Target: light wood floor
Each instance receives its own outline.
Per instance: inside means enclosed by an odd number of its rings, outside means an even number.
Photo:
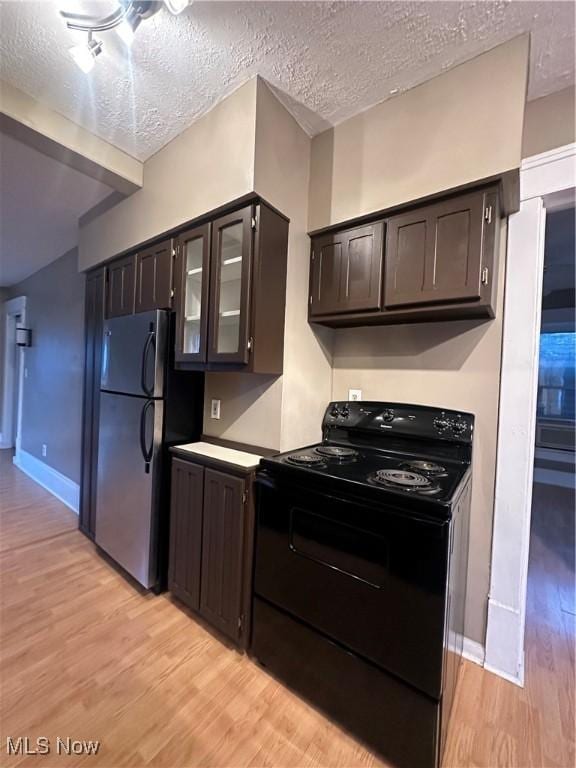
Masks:
[[[75,766],[153,766],[175,768],[270,766],[285,768],[300,766],[339,766],[346,768],[380,766],[384,763],[241,655],[225,647],[166,596],[141,595],[95,552],[93,545],[76,530],[77,516],[12,466],[7,452],[0,452],[0,614],[1,626],[0,693],[0,766]],[[535,768],[571,768],[574,764],[573,722],[574,672],[574,620],[571,593],[573,570],[569,550],[559,559],[552,552],[544,531],[536,532],[530,574],[530,612],[527,641],[527,686],[523,690],[466,662],[463,666],[444,768],[471,766]],[[23,735],[101,740],[99,754],[82,757],[50,756],[8,757],[5,753],[6,737]]]

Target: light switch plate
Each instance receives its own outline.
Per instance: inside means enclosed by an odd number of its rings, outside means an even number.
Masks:
[[[348,396],[348,400],[351,401],[361,401],[362,399],[362,390],[360,389],[349,389]]]
[[[220,419],[220,406],[221,402],[220,399],[212,399],[211,402],[211,414],[210,414],[212,419]]]

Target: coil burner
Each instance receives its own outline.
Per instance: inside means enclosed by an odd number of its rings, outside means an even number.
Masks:
[[[286,462],[299,466],[310,467],[315,467],[325,465],[325,459],[320,456],[310,453],[303,454],[298,454],[290,455],[285,458]]]
[[[411,492],[426,493],[435,493],[441,488],[432,482],[429,478],[419,473],[403,470],[389,469],[391,470],[379,470],[368,477],[369,481],[389,488],[393,488]]]
[[[433,462],[421,460],[412,460],[402,464],[402,469],[419,473],[424,473],[425,475],[438,476],[446,476],[446,468]]]
[[[336,459],[340,461],[351,461],[355,459],[359,456],[359,452],[352,448],[340,446],[321,445],[315,448],[315,452],[324,457]]]

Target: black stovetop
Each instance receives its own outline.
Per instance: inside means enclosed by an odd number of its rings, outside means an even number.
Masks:
[[[332,481],[332,492],[361,490],[379,498],[391,493],[397,499],[416,498],[443,505],[449,505],[470,466],[473,417],[468,414],[434,408],[388,403],[339,402],[328,405],[323,422],[323,442],[261,460],[261,467],[307,483]]]
[[[296,473],[295,477],[310,477],[319,476],[350,484],[349,491],[355,486],[370,486],[385,493],[389,492],[406,496],[416,496],[445,503],[451,499],[468,468],[467,464],[416,453],[396,453],[364,447],[357,449],[353,458],[335,458],[323,456],[317,451],[338,444],[326,442],[264,459],[260,464],[265,468],[281,469],[285,473]],[[415,461],[430,463],[442,468],[443,471],[414,468],[409,463]],[[388,479],[377,474],[392,470],[396,476]],[[295,463],[305,458],[311,458],[315,463]],[[350,450],[351,445],[340,446]]]

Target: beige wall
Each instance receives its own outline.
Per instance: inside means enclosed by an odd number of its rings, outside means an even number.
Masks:
[[[527,103],[525,113],[522,149],[522,156],[527,157],[547,151],[576,141],[575,118],[575,87],[570,87],[555,93]]]
[[[331,394],[332,332],[327,329],[313,329],[307,322],[308,303],[309,241],[307,234],[308,200],[311,142],[307,135],[272,93],[263,81],[259,79],[256,142],[255,190],[290,218],[286,304],[286,318],[280,449],[286,450],[318,441],[321,435],[320,425],[323,413]]]
[[[315,137],[312,144],[309,226],[312,230],[368,213],[406,202],[519,167],[521,156],[521,140],[528,66],[528,37],[517,38],[396,97],[374,107]]]
[[[254,152],[256,105],[256,80],[251,80],[221,102],[146,162],[144,166],[144,187],[100,216],[80,228],[79,247],[79,268],[84,270],[136,245],[252,191],[254,183]]]
[[[207,374],[204,429],[207,434],[283,450],[317,441],[320,436],[321,417],[331,394],[331,332],[325,329],[313,330],[307,321],[309,242],[307,235],[310,139],[272,93],[262,79],[257,80],[256,148],[254,172],[254,190],[290,218],[288,253],[284,373],[282,377],[254,376],[245,374],[219,373]],[[221,398],[221,420],[209,419],[209,404],[213,397]]]

